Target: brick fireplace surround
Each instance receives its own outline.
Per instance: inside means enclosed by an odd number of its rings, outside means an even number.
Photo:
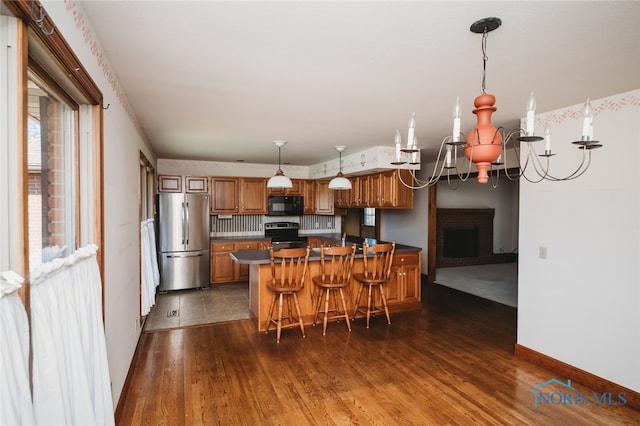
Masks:
[[[502,263],[508,262],[512,260],[513,255],[507,254],[493,254],[493,221],[495,213],[495,209],[488,208],[486,209],[437,209],[437,239],[436,246],[437,260],[436,258],[437,267],[446,267]],[[470,230],[477,229],[477,250],[471,250],[477,252],[477,256],[469,257],[445,257],[445,229],[450,230]],[[470,244],[474,244],[474,241],[469,241]]]

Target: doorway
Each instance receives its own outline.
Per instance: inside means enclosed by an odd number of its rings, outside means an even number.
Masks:
[[[379,211],[374,208],[363,208],[359,209],[347,209],[347,213],[344,217],[344,225],[343,232],[348,235],[357,237],[379,239],[379,230],[377,226],[379,222]]]

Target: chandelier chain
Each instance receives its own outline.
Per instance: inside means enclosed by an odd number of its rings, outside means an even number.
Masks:
[[[487,54],[486,53],[486,47],[488,36],[488,32],[486,28],[485,29],[482,36],[482,43],[483,63],[483,67],[482,90],[482,95],[486,94],[486,66],[488,58]]]

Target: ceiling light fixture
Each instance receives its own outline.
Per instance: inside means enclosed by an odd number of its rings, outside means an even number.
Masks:
[[[349,179],[345,178],[342,172],[342,157],[341,159],[342,152],[347,146],[335,146],[335,148],[339,153],[339,171],[336,176],[329,183],[328,188],[334,190],[339,190],[352,189],[352,185]]]
[[[271,177],[267,183],[267,188],[292,188],[292,181],[285,175],[281,168],[281,148],[288,142],[281,140],[274,140],[273,142],[278,148],[278,168],[274,176]]]
[[[471,173],[471,163],[475,164],[478,171],[477,181],[482,184],[488,183],[490,176],[494,189],[497,185],[501,167],[509,180],[516,180],[522,177],[533,184],[544,180],[555,181],[572,180],[582,175],[589,167],[591,160],[591,150],[602,147],[599,141],[593,140],[593,112],[588,98],[583,109],[582,139],[572,142],[583,151],[582,160],[573,172],[562,178],[549,174],[550,158],[555,155],[551,150],[550,141],[550,130],[547,125],[544,137],[534,135],[535,99],[532,92],[527,104],[525,129],[516,129],[505,134],[505,129],[494,127],[491,122],[491,114],[496,111],[494,95],[486,93],[486,66],[487,62],[486,47],[488,33],[501,26],[502,21],[494,16],[473,22],[469,31],[482,35],[483,71],[482,94],[475,99],[473,112],[477,117],[476,127],[470,132],[465,141],[460,129],[460,122],[462,113],[458,97],[453,109],[453,131],[451,136],[447,136],[441,144],[432,175],[425,181],[418,179],[415,170],[411,170],[414,183],[401,181],[404,185],[415,190],[436,184],[446,168],[450,187],[450,170],[455,169],[458,178],[465,182]],[[391,165],[420,164],[416,160],[418,151],[415,133],[415,112],[409,122],[406,148],[402,148],[401,132],[396,131],[395,140],[395,160]],[[511,142],[521,170],[517,173],[509,172],[507,166],[507,146]],[[463,148],[469,165],[464,173],[458,172],[457,161],[458,148]],[[544,154],[536,154],[533,142],[545,140]],[[532,179],[526,176],[525,172],[530,162],[538,177]],[[518,141],[525,144],[526,157],[521,162]],[[405,154],[409,154],[409,161],[405,160]]]

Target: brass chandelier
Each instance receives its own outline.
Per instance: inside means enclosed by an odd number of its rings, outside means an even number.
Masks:
[[[475,165],[478,171],[477,181],[484,185],[491,179],[493,188],[497,187],[501,169],[508,179],[517,180],[522,177],[529,182],[536,183],[544,181],[565,181],[578,178],[589,168],[591,161],[591,150],[602,147],[598,140],[593,140],[593,111],[587,98],[582,111],[583,121],[581,138],[573,142],[582,152],[582,159],[574,171],[563,177],[555,176],[549,173],[551,157],[555,155],[551,149],[550,128],[545,127],[545,137],[534,135],[535,99],[532,92],[527,104],[525,129],[517,129],[507,132],[502,128],[495,128],[491,122],[491,114],[496,111],[495,96],[486,92],[486,66],[487,62],[486,47],[488,33],[500,27],[502,21],[494,16],[475,21],[470,28],[473,33],[482,34],[483,69],[482,94],[475,99],[473,112],[477,117],[476,127],[465,138],[460,129],[460,123],[462,112],[458,97],[453,109],[453,133],[442,141],[432,174],[426,181],[417,178],[415,170],[411,170],[413,182],[405,182],[399,173],[401,182],[409,188],[418,189],[434,185],[441,179],[445,171],[450,186],[454,189],[460,184],[452,185],[450,177],[456,177],[461,181],[466,181],[471,174],[471,164]],[[415,136],[415,112],[409,121],[406,147],[402,148],[402,140],[399,130],[395,132],[395,160],[391,164],[399,167],[405,164],[419,164],[417,142]],[[507,159],[509,145],[511,143],[520,168],[519,172],[509,171]],[[534,143],[545,140],[544,152],[538,155],[535,150]],[[464,149],[467,161],[463,160],[460,169],[458,165],[458,149]],[[536,177],[529,177],[526,173],[528,168],[533,168]],[[524,157],[521,157],[520,149],[524,149]]]

